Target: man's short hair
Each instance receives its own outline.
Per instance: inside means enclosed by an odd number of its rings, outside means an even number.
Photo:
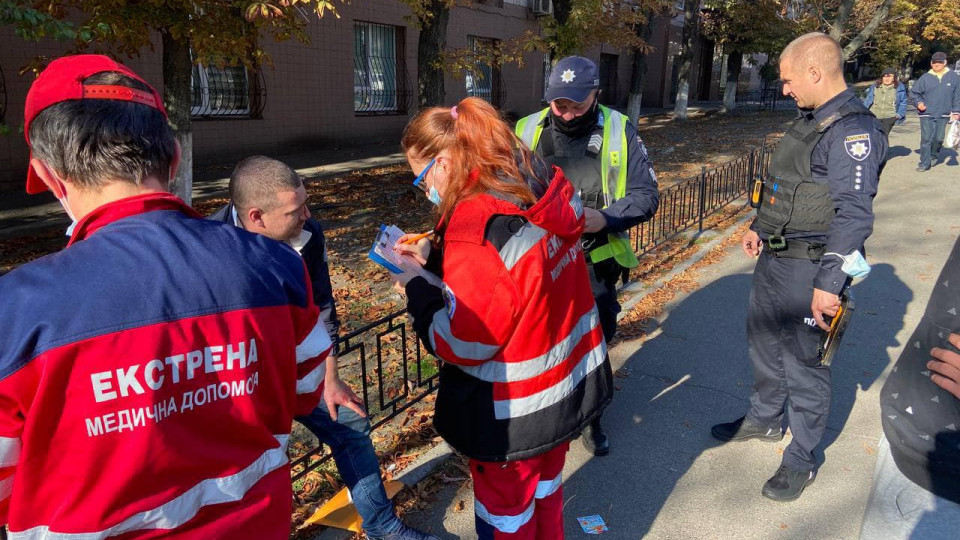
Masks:
[[[302,180],[298,174],[283,162],[264,156],[258,155],[244,159],[238,163],[231,175],[229,185],[229,195],[236,208],[243,210],[256,207],[266,211],[272,210],[277,205],[277,193],[284,191],[292,191],[298,189],[302,184]]]
[[[843,70],[843,54],[838,42],[826,34],[819,32],[811,32],[796,38],[785,47],[781,54],[781,59],[789,59],[793,68],[794,72],[802,72],[813,66],[819,67],[827,76],[842,76]]]
[[[162,111],[135,102],[99,99],[65,100],[41,111],[30,124],[28,135],[33,156],[47,164],[61,177],[67,179],[81,189],[99,188],[111,181],[122,181],[140,185],[145,178],[155,176],[166,182],[175,153],[175,138]],[[147,86],[120,73],[103,72],[84,79],[84,85],[111,85],[131,87],[140,90],[151,90]]]

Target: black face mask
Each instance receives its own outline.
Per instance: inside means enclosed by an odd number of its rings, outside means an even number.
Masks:
[[[597,111],[598,103],[595,98],[593,105],[587,112],[580,116],[567,121],[556,115],[551,112],[554,129],[569,137],[579,137],[589,134],[597,124],[598,118]]]

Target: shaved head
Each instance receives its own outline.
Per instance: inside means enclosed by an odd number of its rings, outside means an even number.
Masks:
[[[806,34],[795,39],[782,51],[779,63],[782,92],[795,100],[800,109],[813,109],[825,103],[830,99],[846,90],[846,84],[843,75],[843,61],[842,52],[837,42],[826,34],[817,32]]]
[[[812,67],[818,67],[827,78],[842,77],[843,65],[843,55],[839,44],[832,38],[826,34],[818,32],[813,32],[802,35],[791,42],[781,53],[781,60],[788,60],[795,71],[802,72]]]

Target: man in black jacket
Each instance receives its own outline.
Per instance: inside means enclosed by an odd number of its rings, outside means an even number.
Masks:
[[[960,288],[960,239],[955,244],[936,284],[924,315],[888,376],[880,397],[884,436],[881,440],[874,480],[861,531],[861,540],[924,538],[956,538],[960,525],[960,391]]]
[[[253,156],[240,162],[232,173],[229,186],[231,202],[212,215],[210,219],[231,223],[246,230],[287,244],[301,254],[310,275],[315,304],[321,309],[321,318],[334,342],[332,353],[328,357],[323,402],[308,416],[295,418],[330,447],[339,471],[350,492],[368,537],[374,540],[431,540],[436,538],[406,527],[396,516],[381,481],[378,459],[369,436],[370,426],[361,401],[337,374],[337,337],[340,324],[337,316],[330,277],[322,225],[312,217],[306,203],[307,195],[301,177],[282,162],[263,156]]]

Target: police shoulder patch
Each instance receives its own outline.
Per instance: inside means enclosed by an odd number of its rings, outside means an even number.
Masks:
[[[453,319],[456,308],[456,298],[452,290],[447,283],[443,283],[442,293],[443,299],[448,312],[448,318]]]
[[[871,149],[871,141],[868,133],[860,133],[862,134],[851,135],[844,138],[844,149],[849,156],[855,160],[859,161],[863,161],[870,155]]]

